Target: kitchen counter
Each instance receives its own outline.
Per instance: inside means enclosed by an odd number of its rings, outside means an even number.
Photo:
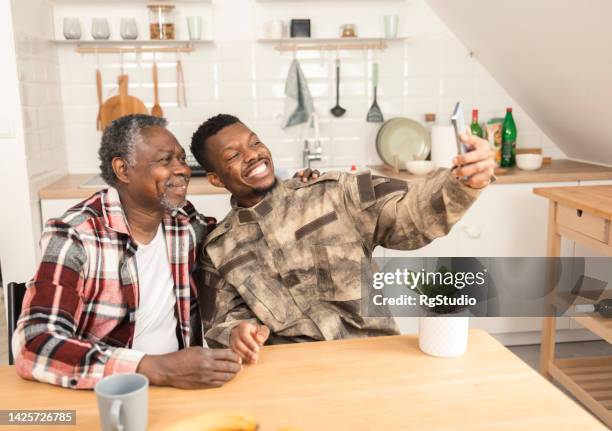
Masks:
[[[612,180],[612,168],[569,160],[553,160],[551,164],[545,165],[538,171],[522,171],[516,168],[510,169],[507,174],[497,176],[496,184],[542,183],[551,182],[602,180]],[[68,175],[40,190],[39,199],[64,199],[85,198],[102,188],[79,188],[80,185],[96,174],[74,174]],[[212,186],[205,177],[193,177],[190,182],[188,194],[193,195],[201,195],[224,194],[228,193],[226,190]],[[413,181],[422,177],[412,175],[405,171],[395,172],[391,167],[384,165],[374,165],[369,167],[373,173],[409,181]]]
[[[602,180],[612,180],[612,168],[603,166],[563,159],[552,160],[551,164],[543,165],[542,168],[536,171],[523,171],[517,168],[509,168],[505,174],[496,173],[497,181],[493,184],[514,184],[577,181]],[[390,167],[386,165],[377,165],[369,167],[374,171],[383,175],[410,181],[419,178],[405,171],[396,172]]]

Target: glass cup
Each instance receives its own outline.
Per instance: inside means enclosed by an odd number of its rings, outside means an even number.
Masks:
[[[81,26],[79,18],[75,17],[65,17],[63,21],[63,33],[64,37],[68,40],[77,40],[81,38]]]
[[[398,15],[386,15],[383,17],[384,27],[384,34],[385,38],[396,38],[398,31]]]
[[[127,40],[133,40],[137,39],[138,35],[138,29],[137,24],[135,18],[121,18],[120,25],[120,34],[122,39]]]
[[[108,21],[106,18],[93,18],[92,23],[91,34],[93,39],[98,40],[106,40],[110,38],[110,29]]]
[[[202,22],[202,16],[188,16],[187,21],[189,37],[190,40],[201,40],[202,38],[203,27]]]

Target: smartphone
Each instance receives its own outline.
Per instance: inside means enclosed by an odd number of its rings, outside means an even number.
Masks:
[[[469,134],[470,131],[466,123],[463,111],[462,103],[459,100],[456,104],[451,117],[451,122],[454,128],[456,138],[457,152],[459,154],[463,154],[469,151],[469,150],[464,144],[461,140],[460,135],[461,133]]]

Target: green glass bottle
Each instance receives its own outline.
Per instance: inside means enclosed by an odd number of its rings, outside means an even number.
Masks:
[[[511,167],[515,166],[516,160],[516,148],[517,130],[512,113],[512,108],[507,108],[507,109],[502,128],[502,144],[501,167]]]
[[[484,136],[483,130],[478,121],[478,110],[473,108],[472,113],[472,122],[470,126],[471,132],[471,134],[477,136],[481,138],[485,137]]]

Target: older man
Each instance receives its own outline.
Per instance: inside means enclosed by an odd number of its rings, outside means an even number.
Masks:
[[[362,262],[370,262],[375,246],[397,249],[416,249],[447,233],[477,197],[480,189],[488,185],[493,174],[493,155],[486,141],[475,137],[466,138],[473,151],[457,157],[455,170],[441,170],[421,183],[410,185],[406,182],[372,175],[367,171],[355,174],[331,172],[308,184],[296,180],[280,181],[275,178],[271,154],[255,133],[233,115],[217,115],[201,125],[192,138],[191,148],[194,155],[207,170],[210,183],[227,188],[232,194],[233,210],[205,240],[206,253],[203,257],[203,271],[200,284],[201,295],[216,299],[216,308],[203,308],[207,341],[230,347],[246,361],[257,362],[259,347],[265,342],[276,343],[333,339],[398,333],[393,317],[364,317],[360,312]],[[200,304],[212,304],[211,299]]]
[[[42,238],[43,257],[36,274],[29,284],[12,346],[16,359],[16,370],[21,377],[73,388],[90,388],[103,377],[115,373],[138,372],[147,376],[153,384],[187,388],[219,386],[232,379],[241,368],[240,358],[230,350],[213,350],[202,347],[201,324],[191,272],[202,240],[207,233],[209,221],[197,213],[185,199],[191,172],[185,161],[185,152],[168,130],[164,119],[142,115],[130,115],[114,121],[104,132],[99,153],[102,176],[111,187],[95,194],[66,212],[61,218],[48,220]]]

